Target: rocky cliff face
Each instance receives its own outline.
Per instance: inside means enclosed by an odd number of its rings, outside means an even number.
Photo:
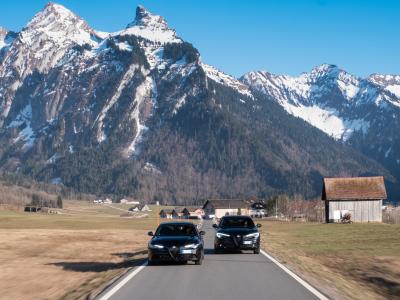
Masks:
[[[296,193],[311,197],[318,196],[322,176],[382,174],[395,181],[389,172],[379,164],[347,146],[342,145],[308,124],[289,115],[280,106],[269,100],[271,95],[256,87],[248,80],[240,81],[202,62],[198,51],[190,44],[181,39],[162,17],[153,14],[141,7],[137,7],[135,20],[124,29],[113,33],[98,32],[69,10],[57,4],[49,4],[18,34],[1,33],[0,79],[0,166],[2,170],[25,174],[41,180],[64,184],[85,192],[128,194],[150,201],[157,200],[174,202],[209,197],[232,197],[278,193]],[[296,92],[305,96],[300,100],[291,99],[286,102],[294,107],[299,100],[304,107],[308,105],[307,93],[315,93],[314,87],[307,91],[288,90],[282,92],[288,97]],[[310,75],[309,81],[319,81],[321,76]],[[351,77],[342,79],[351,82]]]

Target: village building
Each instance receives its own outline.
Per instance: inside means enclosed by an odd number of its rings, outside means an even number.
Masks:
[[[129,198],[122,198],[120,201],[121,204],[135,204],[137,205],[141,203],[138,201],[133,200],[135,199]]]
[[[190,217],[190,213],[188,209],[185,207],[177,207],[174,209],[180,219],[181,218],[186,219]]]
[[[206,218],[220,218],[227,215],[250,215],[250,205],[247,201],[241,200],[234,200],[228,199],[224,200],[222,199],[220,200],[207,200],[203,206],[204,214]]]
[[[186,206],[187,209],[189,213],[189,218],[196,218],[200,219],[204,216],[204,212],[202,208],[197,206]]]
[[[160,218],[174,219],[179,217],[175,209],[171,209],[165,208],[166,209],[161,209],[159,214]]]
[[[343,178],[324,178],[323,183],[322,200],[325,201],[325,214],[326,222],[339,222],[346,214],[350,214],[352,222],[382,222],[382,203],[387,197],[384,179],[381,175],[380,177],[365,177]]]

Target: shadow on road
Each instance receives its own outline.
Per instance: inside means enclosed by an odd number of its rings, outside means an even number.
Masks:
[[[146,259],[142,256],[148,252],[146,251],[137,251],[139,252],[125,253],[113,253],[112,255],[124,258],[124,261],[115,263],[111,262],[91,262],[87,261],[81,262],[58,262],[45,265],[53,265],[58,267],[62,267],[65,270],[77,272],[104,272],[110,270],[121,269],[135,266],[143,263]],[[135,257],[139,255],[141,257]]]

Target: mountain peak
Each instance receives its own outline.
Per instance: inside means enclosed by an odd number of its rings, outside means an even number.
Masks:
[[[61,5],[51,2],[49,2],[44,8],[44,9],[35,15],[22,31],[23,39],[28,42],[33,40],[36,35],[40,34],[40,35],[44,34],[50,39],[58,43],[65,44],[65,42],[70,41],[81,45],[87,43],[92,44],[93,42],[91,36],[93,35],[93,31],[85,21],[73,12]]]
[[[128,24],[127,28],[134,27],[134,26],[153,27],[163,28],[165,30],[169,30],[168,25],[164,18],[160,16],[153,14],[142,6],[143,5],[139,5],[136,9],[136,15],[135,19],[132,23]]]
[[[340,71],[339,67],[337,65],[331,64],[325,64],[327,63],[314,67],[311,72],[312,73],[320,73],[318,74],[325,73],[323,74],[332,73],[339,73]]]
[[[132,23],[128,24],[127,28],[118,34],[129,34],[133,35],[140,36],[148,40],[153,42],[166,43],[178,43],[182,41],[181,39],[176,36],[176,30],[170,29],[165,19],[161,16],[153,14],[144,8],[143,6],[139,5],[136,9],[136,15],[135,19]]]

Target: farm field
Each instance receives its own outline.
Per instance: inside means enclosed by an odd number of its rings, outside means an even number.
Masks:
[[[147,217],[139,218],[124,218],[119,216],[123,211],[102,205],[96,205],[80,201],[64,201],[64,209],[60,210],[60,214],[25,213],[14,211],[0,211],[0,270],[0,281],[1,299],[83,299],[90,294],[94,295],[105,284],[113,278],[139,262],[146,256],[146,247],[148,239],[147,231],[154,230],[159,221],[157,217],[157,206]],[[127,209],[126,205],[114,204],[116,208]]]
[[[262,221],[262,237],[263,247],[274,256],[323,292],[336,299],[400,299],[400,225],[376,224],[321,224]]]

